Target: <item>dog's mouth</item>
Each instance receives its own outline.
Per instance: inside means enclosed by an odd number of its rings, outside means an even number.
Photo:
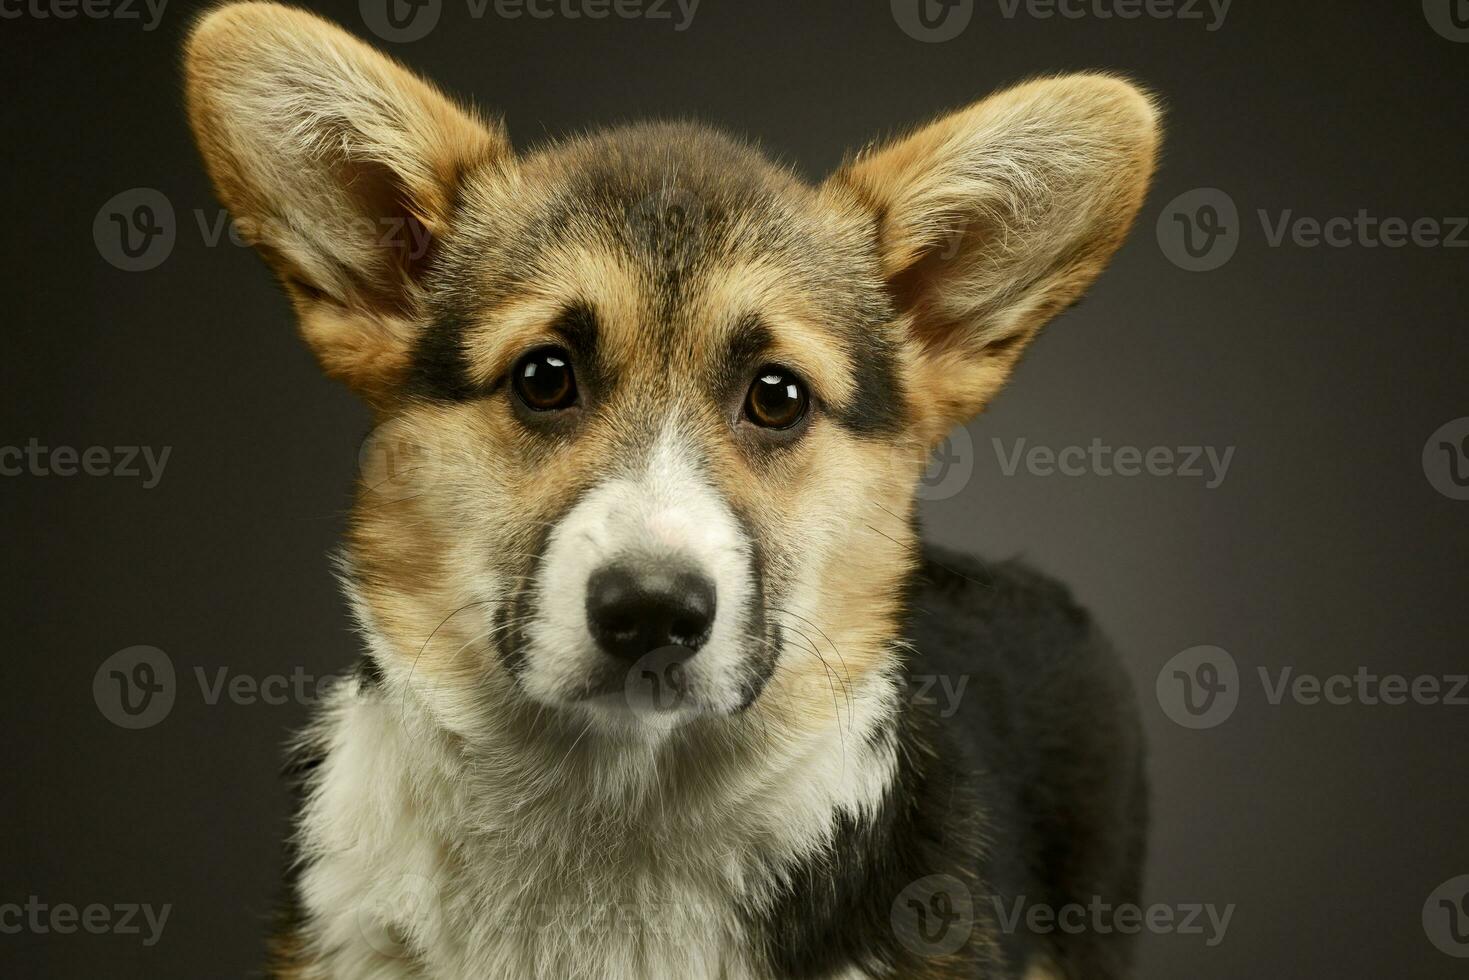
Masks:
[[[751,523],[735,512],[697,464],[700,456],[668,427],[635,468],[587,489],[558,519],[546,522],[544,536],[524,570],[504,576],[516,586],[497,611],[490,626],[499,656],[522,692],[540,705],[590,711],[600,715],[661,719],[738,714],[756,701],[774,670],[781,641],[767,621],[764,553]]]
[[[783,641],[782,631],[763,616],[763,601],[753,600],[734,650],[693,649],[676,643],[657,646],[630,660],[609,656],[587,637],[576,637],[567,649],[556,649],[547,641],[559,630],[543,623],[533,589],[526,589],[499,606],[494,616],[491,631],[492,646],[524,695],[541,705],[588,712],[595,717],[615,723],[649,723],[664,728],[701,718],[727,717],[744,713],[759,699],[774,672]]]
[[[589,680],[583,692],[573,699],[611,708],[621,706],[635,713],[665,714],[695,709],[701,704],[689,661],[695,653],[685,647],[670,646],[653,650],[633,663],[623,666],[602,665]]]

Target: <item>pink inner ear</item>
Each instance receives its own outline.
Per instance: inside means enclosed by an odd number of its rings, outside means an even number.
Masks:
[[[430,266],[439,241],[431,232],[427,224],[411,211],[405,211],[401,235],[401,242],[394,242],[391,247],[399,249],[407,275],[414,281],[420,281]]]
[[[972,316],[958,317],[940,301],[944,291],[952,287],[953,281],[972,273],[977,251],[981,248],[982,229],[967,221],[961,221],[935,244],[922,250],[912,262],[889,276],[889,290],[900,310],[906,310],[912,317],[912,333],[919,342],[930,350],[940,351],[962,346],[973,329]]]
[[[420,215],[422,208],[415,206],[398,176],[386,165],[373,161],[343,161],[337,168],[343,185],[355,200],[360,218],[354,232],[369,237],[371,251],[378,256],[373,268],[362,273],[357,286],[372,304],[386,312],[403,313],[410,304],[405,285],[421,281],[434,257],[437,241],[428,224]]]
[[[925,347],[937,349],[949,345],[959,325],[951,321],[945,322],[934,314],[931,299],[932,280],[941,261],[939,253],[935,250],[926,253],[913,263],[889,278],[889,289],[899,309],[907,311],[912,316],[912,329],[915,336]]]

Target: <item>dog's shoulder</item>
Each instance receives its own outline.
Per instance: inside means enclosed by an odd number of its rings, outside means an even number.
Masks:
[[[953,719],[968,730],[1006,738],[1097,737],[1133,723],[1135,711],[1131,681],[1111,643],[1068,587],[1016,560],[993,562],[929,545],[911,590],[906,671],[911,684],[930,678],[947,679],[954,691],[967,682],[969,693],[953,705]]]
[[[995,562],[932,545],[925,545],[922,564],[912,583],[910,630],[918,667],[976,666],[980,661],[999,668],[1019,657],[1028,669],[1046,669],[1068,659],[1082,648],[1098,653],[1105,646],[1088,612],[1076,601],[1068,587],[1016,560]]]
[[[967,774],[983,804],[988,832],[1008,845],[986,853],[979,874],[996,895],[1103,896],[1120,901],[1136,901],[1147,812],[1141,728],[1131,677],[1109,641],[1067,587],[1018,561],[993,562],[929,546],[912,586],[906,667],[911,711],[921,715],[940,752],[954,760],[953,770]],[[1027,955],[1017,937],[1007,936],[1004,943],[1011,957]]]

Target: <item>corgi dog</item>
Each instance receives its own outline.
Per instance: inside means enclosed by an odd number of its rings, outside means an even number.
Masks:
[[[315,15],[270,2],[216,6],[192,26],[183,60],[189,121],[218,196],[279,279],[321,368],[362,396],[376,420],[338,567],[365,650],[294,747],[289,772],[298,795],[285,900],[269,952],[276,978],[671,978],[1115,978],[1129,970],[1129,938],[1110,930],[1031,930],[1011,909],[1136,902],[1143,868],[1146,797],[1136,700],[1120,662],[1064,589],[1015,563],[989,563],[922,544],[914,500],[932,448],[991,401],[1040,327],[1078,299],[1120,245],[1142,204],[1160,139],[1155,101],[1125,80],[1098,74],[1033,79],[856,154],[819,184],[805,181],[740,140],[690,123],[639,123],[517,152],[500,124],[449,98],[387,56]],[[962,694],[951,712],[920,695],[937,677]]]

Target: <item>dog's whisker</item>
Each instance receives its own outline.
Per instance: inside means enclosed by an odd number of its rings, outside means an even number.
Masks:
[[[493,599],[486,600],[474,600],[459,607],[447,615],[430,633],[418,651],[411,666],[404,689],[404,698],[406,699],[408,688],[419,661],[427,648],[439,631],[452,619],[460,613],[467,609],[492,603]]]
[[[993,580],[986,582],[978,580],[940,561],[930,554],[923,554],[924,559],[956,575],[984,588],[994,591],[995,587]],[[902,524],[906,525],[903,519],[877,501],[870,501],[872,505]],[[909,550],[911,555],[917,557],[921,552],[921,546],[917,540]],[[902,544],[887,535],[882,535],[895,543]],[[881,534],[876,528],[872,528],[868,525],[869,529]]]
[[[836,644],[818,624],[792,610],[780,607],[769,607],[769,611],[782,615],[794,617],[817,631],[828,644],[841,665],[844,679],[844,688],[848,701],[849,717],[852,711],[851,676],[845,660]]]
[[[800,647],[795,648],[812,654],[823,666],[829,689],[832,696],[834,713],[842,746],[844,763],[845,763],[845,736],[841,731],[841,714],[840,699],[835,686],[842,682],[830,665],[820,653],[813,640],[797,627],[790,627],[791,631],[797,634],[806,645],[804,649]],[[843,690],[847,697],[848,715],[847,724],[850,732],[854,716],[854,712],[850,690],[847,684],[843,683]],[[805,676],[789,666],[777,663],[775,670],[785,669],[799,678]],[[761,640],[769,645],[769,640]]]

